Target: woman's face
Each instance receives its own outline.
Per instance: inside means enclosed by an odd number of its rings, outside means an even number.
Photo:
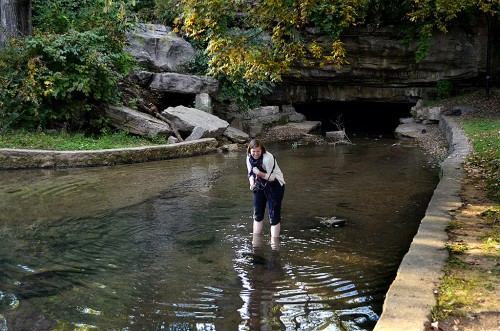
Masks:
[[[261,156],[262,152],[262,150],[260,146],[257,146],[257,147],[250,149],[250,153],[253,159],[257,159]]]

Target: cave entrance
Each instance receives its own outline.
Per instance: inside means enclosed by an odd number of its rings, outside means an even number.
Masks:
[[[338,129],[335,123],[339,122],[345,129],[347,136],[388,137],[394,137],[394,132],[399,123],[399,118],[411,117],[411,107],[415,105],[414,103],[394,103],[372,102],[322,102],[320,103],[294,104],[294,107],[297,112],[304,114],[307,120],[312,121],[321,121],[322,125],[321,130],[323,135],[328,131],[334,131]]]

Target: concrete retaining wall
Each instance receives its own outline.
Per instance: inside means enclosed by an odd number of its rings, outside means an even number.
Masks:
[[[462,203],[459,195],[461,184],[465,174],[461,168],[462,163],[471,150],[468,139],[452,118],[441,115],[440,122],[440,128],[447,140],[449,145],[448,156],[441,165],[440,181],[434,192],[418,231],[412,242],[409,251],[404,257],[398,270],[397,275],[386,296],[381,316],[373,331],[392,330],[421,331],[427,328],[431,319],[431,311],[436,303],[434,292],[440,279],[443,275],[443,267],[448,255],[445,245],[448,237],[445,231],[451,219],[450,212],[459,208]]]
[[[213,138],[203,139],[183,142],[174,144],[128,148],[100,150],[80,151],[58,151],[36,150],[10,149],[0,149],[0,169],[54,168],[75,167],[102,166],[150,161],[185,157],[205,154],[216,151],[217,147],[217,140]]]

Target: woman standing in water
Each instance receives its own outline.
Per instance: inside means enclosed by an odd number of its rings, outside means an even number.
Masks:
[[[253,232],[254,236],[262,234],[264,216],[267,203],[269,210],[269,220],[271,227],[271,243],[278,244],[280,234],[281,206],[284,195],[285,183],[283,174],[274,156],[269,152],[267,152],[265,146],[257,139],[253,139],[249,144],[247,148],[247,157],[246,161],[248,172],[248,177],[250,185],[250,189],[254,192],[253,197],[254,212],[253,215]]]

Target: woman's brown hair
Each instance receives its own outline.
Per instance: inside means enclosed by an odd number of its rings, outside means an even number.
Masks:
[[[263,143],[258,139],[252,139],[248,145],[247,148],[247,155],[251,154],[250,153],[250,150],[254,148],[259,147],[261,148],[262,154],[264,154],[266,153],[266,149]]]

